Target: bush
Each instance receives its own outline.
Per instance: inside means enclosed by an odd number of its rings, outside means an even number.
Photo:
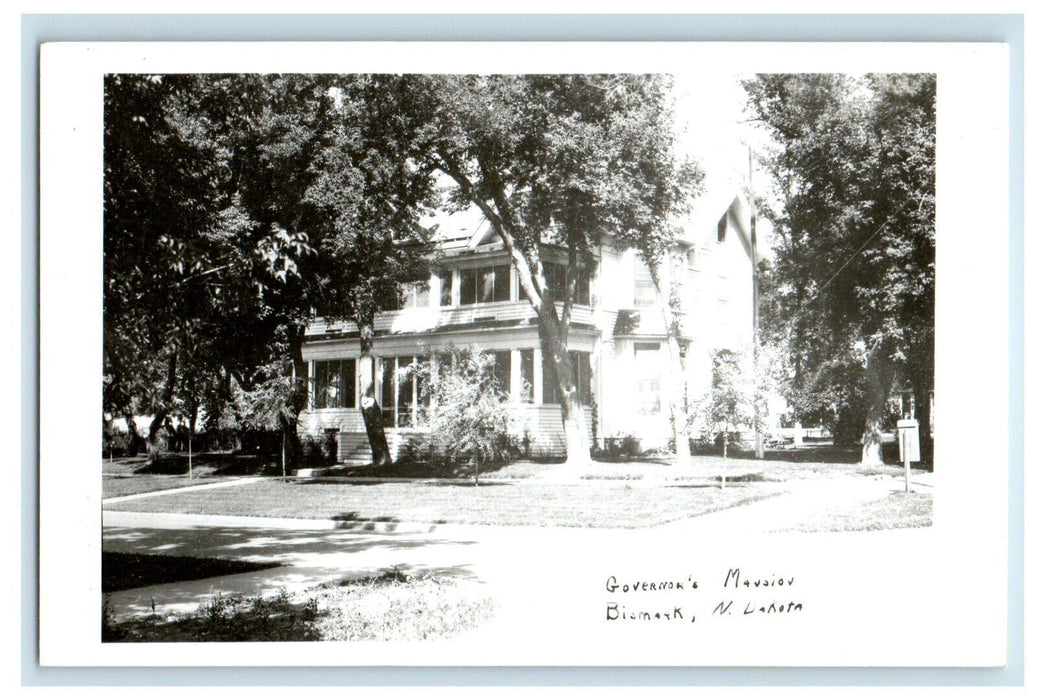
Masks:
[[[446,354],[439,357],[435,366],[428,364],[413,365],[406,370],[416,375],[422,398],[429,406],[428,434],[416,451],[429,456],[439,455],[454,466],[469,465],[478,483],[478,473],[487,465],[510,460],[519,453],[519,445],[512,436],[511,413],[508,397],[495,381],[493,369],[494,356],[475,349],[450,348]]]
[[[620,432],[611,437],[603,439],[603,445],[602,456],[608,459],[618,459],[636,457],[642,453],[640,439],[632,434],[624,432]]]

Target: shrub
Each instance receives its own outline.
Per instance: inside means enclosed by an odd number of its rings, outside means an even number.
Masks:
[[[512,438],[511,413],[507,396],[494,380],[494,356],[475,349],[460,349],[452,347],[433,364],[427,363],[412,365],[407,371],[416,374],[423,401],[428,404],[428,433],[419,449],[429,455],[438,454],[454,465],[469,464],[477,483],[480,471],[488,464],[506,461],[518,453],[518,446]]]

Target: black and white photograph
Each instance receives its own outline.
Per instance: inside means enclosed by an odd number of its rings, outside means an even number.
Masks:
[[[310,62],[207,63],[190,47],[133,48],[96,63],[83,99],[94,178],[84,194],[98,227],[82,258],[100,276],[79,289],[95,344],[84,356],[82,442],[63,446],[90,492],[79,526],[85,539],[81,625],[91,659],[156,664],[148,643],[175,642],[172,659],[189,664],[235,659],[237,642],[310,642],[295,663],[353,663],[789,665],[998,665],[1005,601],[983,611],[969,596],[1000,586],[1006,574],[949,557],[964,542],[947,529],[972,512],[979,548],[997,562],[1005,466],[982,467],[965,456],[961,444],[984,436],[960,434],[963,384],[948,388],[971,350],[943,339],[970,335],[939,309],[968,276],[938,263],[970,255],[961,220],[941,215],[944,161],[956,158],[941,101],[964,94],[957,53],[868,51],[768,52],[684,46],[624,48],[635,60],[536,60],[496,45],[469,44],[442,58],[378,60]],[[925,579],[946,578],[946,566],[976,569],[959,581],[957,627],[949,626],[946,594],[930,595]],[[47,75],[43,87],[43,238],[62,205],[47,195]],[[620,48],[601,45],[588,52],[600,58]],[[71,52],[43,68],[67,69]],[[54,658],[75,657],[65,639]],[[852,628],[857,639],[833,646]]]

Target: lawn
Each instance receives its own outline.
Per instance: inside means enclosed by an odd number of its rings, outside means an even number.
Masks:
[[[102,499],[153,492],[214,483],[229,480],[234,477],[198,477],[189,480],[186,476],[148,475],[105,475],[102,480]]]
[[[166,494],[108,506],[112,510],[297,518],[334,519],[346,522],[368,521],[625,528],[647,527],[737,506],[782,493],[782,484],[762,481],[735,482],[722,492],[713,481],[657,482],[599,479],[567,484],[552,484],[533,479],[504,483],[465,484],[434,482],[388,482],[366,481],[351,483],[304,480],[285,482],[272,479],[219,489]]]
[[[324,584],[293,594],[284,590],[272,597],[215,596],[192,614],[165,617],[150,615],[118,623],[112,622],[107,607],[102,612],[102,640],[112,642],[292,641],[423,640],[446,638],[476,627],[492,617],[495,606],[483,583],[435,577],[410,577],[398,571],[391,571],[377,577]]]
[[[103,499],[225,481],[242,476],[260,475],[277,476],[281,473],[279,464],[250,455],[204,453],[194,456],[191,472],[193,478],[189,479],[188,461],[186,454],[163,454],[154,464],[148,464],[146,456],[122,457],[102,462],[102,495]]]
[[[848,508],[837,508],[826,510],[800,523],[791,529],[795,531],[812,532],[843,532],[928,527],[932,525],[933,515],[933,493],[906,492],[894,491],[885,497]]]

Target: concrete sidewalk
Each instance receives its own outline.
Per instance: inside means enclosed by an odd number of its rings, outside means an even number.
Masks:
[[[265,480],[273,477],[243,477],[206,484],[197,484],[154,491],[150,491],[107,498],[102,500],[102,506],[123,502],[138,500],[152,497],[184,492],[208,490],[238,486]]]

